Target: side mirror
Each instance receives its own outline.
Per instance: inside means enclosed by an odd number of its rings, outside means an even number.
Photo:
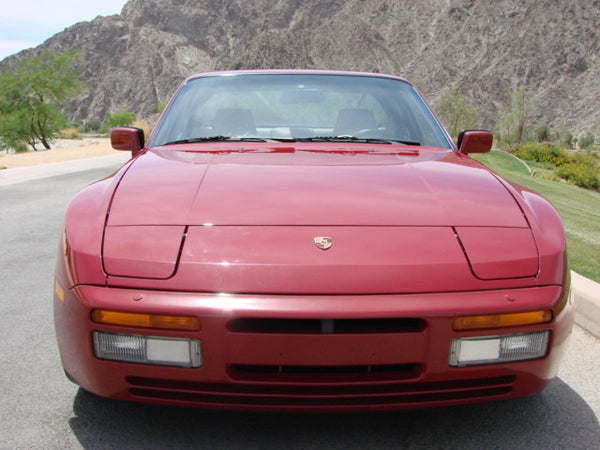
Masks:
[[[131,151],[133,157],[137,156],[143,148],[144,144],[144,133],[142,129],[130,127],[120,127],[111,129],[111,144],[114,150],[120,150]]]
[[[464,130],[459,133],[457,144],[459,153],[465,154],[474,153],[486,153],[490,151],[493,143],[493,136],[491,132],[484,130]]]

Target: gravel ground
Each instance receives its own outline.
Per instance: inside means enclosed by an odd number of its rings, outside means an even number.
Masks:
[[[34,151],[4,155],[0,155],[0,168],[11,168],[24,167],[56,162],[60,162],[121,153],[112,149],[109,138],[86,138],[74,140],[59,140],[55,141],[52,149],[48,150]]]

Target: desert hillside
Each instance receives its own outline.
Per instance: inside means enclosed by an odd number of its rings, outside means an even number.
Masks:
[[[319,68],[376,71],[405,76],[419,86],[433,104],[451,87],[458,86],[461,93],[475,100],[484,127],[492,127],[503,112],[515,87],[523,85],[528,88],[536,105],[536,123],[571,129],[577,136],[589,132],[600,134],[600,0],[494,0],[130,0],[119,14],[73,25],[30,52],[38,52],[41,48],[66,49],[71,47],[85,50],[87,64],[84,76],[88,89],[71,103],[70,117],[79,121],[98,120],[115,111],[128,110],[149,118],[156,114],[158,104],[166,102],[178,83],[191,73],[214,70],[250,68]],[[29,53],[23,52],[0,63],[4,65]]]

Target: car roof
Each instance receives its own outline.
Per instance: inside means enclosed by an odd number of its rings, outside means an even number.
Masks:
[[[353,71],[330,70],[298,69],[262,69],[258,70],[238,70],[218,71],[199,73],[193,75],[187,78],[186,81],[203,77],[218,76],[246,75],[255,74],[283,74],[287,75],[291,74],[304,75],[335,75],[352,76],[373,77],[393,79],[409,83],[410,85],[410,82],[404,78],[392,75],[377,73]]]

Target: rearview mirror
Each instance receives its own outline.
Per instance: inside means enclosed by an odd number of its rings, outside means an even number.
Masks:
[[[131,127],[120,127],[111,129],[111,144],[114,150],[120,150],[131,151],[133,157],[140,153],[144,145],[144,133],[142,129]]]
[[[457,146],[459,153],[465,154],[474,153],[486,153],[490,151],[493,143],[493,137],[492,133],[486,130],[464,130],[458,135]]]

